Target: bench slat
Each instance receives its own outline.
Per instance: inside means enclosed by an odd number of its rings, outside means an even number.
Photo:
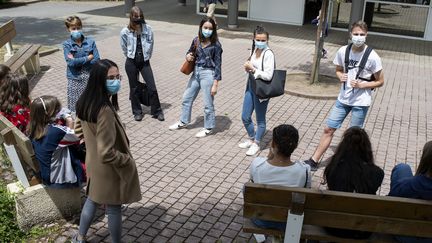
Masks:
[[[322,190],[299,188],[290,188],[278,186],[272,186],[248,183],[245,189],[245,201],[249,203],[269,205],[284,207],[288,208],[291,203],[291,196],[292,192],[298,192],[306,195],[306,199],[304,209],[325,210],[336,210],[342,212],[362,214],[368,214],[376,216],[389,217],[396,217],[410,219],[420,219],[432,221],[432,201],[394,197],[386,197],[374,195],[360,194],[355,194],[351,193]],[[351,206],[356,204],[356,208]]]
[[[15,72],[24,65],[25,62],[38,52],[39,49],[41,45],[37,44],[38,45],[29,44],[25,44],[27,45],[22,46],[11,58],[7,60],[5,64],[10,67],[11,71],[11,72]]]
[[[391,234],[395,234],[424,237],[432,237],[432,202],[421,200],[402,198],[329,191],[322,191],[313,189],[301,188],[294,188],[247,183],[246,182],[244,198],[244,205],[243,216],[249,218],[256,218],[281,222],[285,222],[291,202],[291,196],[293,192],[304,194],[306,198],[304,206],[304,224],[333,227],[337,228],[358,230]]]
[[[388,235],[378,234],[374,234],[368,239],[361,240],[353,239],[348,239],[342,238],[328,234],[325,230],[321,227],[310,225],[304,225],[302,229],[301,238],[303,239],[324,241],[333,242],[351,242],[355,243],[366,242],[374,242],[387,243],[396,242],[392,237]],[[282,231],[271,229],[265,229],[257,227],[250,219],[246,218],[245,217],[243,225],[243,231],[246,233],[252,233],[263,234],[268,235],[283,236],[284,232]]]
[[[0,26],[0,47],[3,47],[6,43],[11,41],[16,35],[16,31],[15,26],[13,20],[11,20]]]

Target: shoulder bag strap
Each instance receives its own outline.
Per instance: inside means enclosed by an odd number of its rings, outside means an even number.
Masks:
[[[306,176],[305,185],[304,183],[304,188],[307,188],[308,176],[308,171],[306,166],[305,170]]]

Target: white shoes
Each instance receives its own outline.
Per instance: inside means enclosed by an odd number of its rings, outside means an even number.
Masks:
[[[186,126],[188,125],[180,121],[179,121],[174,124],[170,126],[169,125],[169,130],[176,130],[184,128],[188,127]]]
[[[253,143],[250,139],[248,139],[244,141],[243,142],[238,144],[239,147],[245,149],[250,147]]]
[[[255,155],[259,152],[260,148],[258,144],[254,143],[251,144],[253,145],[251,145],[246,153],[246,155],[250,156],[254,156]]]
[[[196,134],[195,137],[200,138],[206,137],[207,136],[213,134],[212,130],[211,129],[207,129],[205,128],[203,129]]]

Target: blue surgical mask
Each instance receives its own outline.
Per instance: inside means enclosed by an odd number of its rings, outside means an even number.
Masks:
[[[207,38],[211,36],[213,31],[208,29],[202,29],[202,33],[205,38]]]
[[[120,79],[107,79],[106,82],[106,87],[108,91],[109,94],[113,95],[118,93],[120,89],[121,85],[120,83]]]
[[[256,48],[261,49],[265,49],[267,46],[267,42],[257,41],[255,39],[255,44]]]
[[[82,36],[82,31],[80,30],[76,30],[69,32],[71,33],[71,37],[73,40],[77,40],[81,38]]]

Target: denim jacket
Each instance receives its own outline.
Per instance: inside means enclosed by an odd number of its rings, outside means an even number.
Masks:
[[[120,42],[123,53],[125,57],[133,59],[135,58],[135,55],[137,43],[137,39],[136,32],[132,31],[126,27],[121,30],[120,35]],[[151,57],[153,49],[154,37],[151,26],[147,24],[143,24],[142,27],[141,39],[144,57],[144,61],[148,61]]]
[[[214,80],[221,81],[221,77],[222,51],[223,53],[222,47],[219,41],[213,44],[209,44],[204,49],[199,41],[198,37],[195,37],[192,42],[190,47],[187,53],[193,52],[195,48],[195,43],[198,43],[198,46],[195,55],[196,62],[195,63],[196,66],[205,68],[214,69]]]
[[[73,40],[70,38],[63,43],[64,58],[67,64],[67,68],[66,73],[68,79],[77,79],[79,75],[82,71],[90,71],[93,64],[97,62],[100,58],[95,42],[92,38],[84,37],[82,41],[82,45],[80,46]],[[90,61],[88,59],[88,55],[93,54],[94,58]],[[69,53],[74,57],[72,58],[68,57]]]

